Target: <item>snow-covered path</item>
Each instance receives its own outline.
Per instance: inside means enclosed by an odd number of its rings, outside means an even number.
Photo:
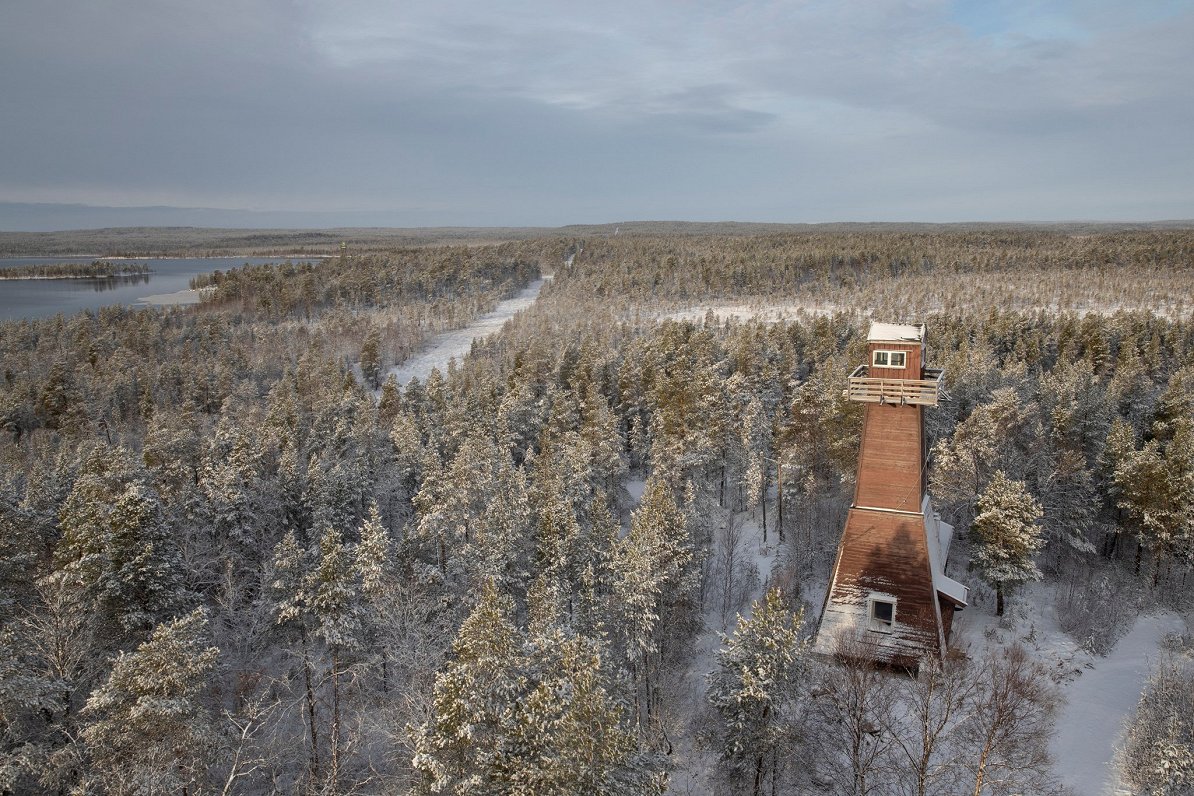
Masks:
[[[475,339],[482,338],[500,330],[504,324],[518,312],[531,306],[537,298],[545,282],[552,277],[547,276],[531,283],[514,297],[500,302],[494,311],[479,317],[467,327],[438,335],[422,350],[400,365],[390,368],[388,372],[394,374],[399,384],[405,386],[414,377],[425,380],[433,368],[444,370],[452,357],[460,359],[469,352]]]
[[[1066,690],[1067,703],[1059,717],[1051,748],[1057,771],[1063,782],[1076,793],[1086,796],[1107,796],[1132,793],[1120,787],[1114,757],[1121,744],[1124,721],[1137,704],[1146,679],[1159,654],[1159,641],[1168,633],[1181,631],[1184,627],[1183,621],[1172,613],[1139,618],[1128,635],[1121,640],[1106,658],[1096,659],[1095,668],[1087,671]]]

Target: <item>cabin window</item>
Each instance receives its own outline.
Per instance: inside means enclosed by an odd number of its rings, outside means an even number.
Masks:
[[[890,368],[897,368],[901,369],[906,367],[906,352],[902,351],[892,351],[878,350],[873,353],[873,364],[875,367]]]
[[[895,606],[895,600],[875,597],[871,597],[869,601],[869,617],[874,628],[885,631],[890,630],[894,622]]]

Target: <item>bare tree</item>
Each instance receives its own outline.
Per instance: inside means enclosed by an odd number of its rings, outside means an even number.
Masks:
[[[892,714],[896,694],[891,675],[875,664],[870,649],[855,635],[843,634],[838,640],[834,664],[827,667],[820,686],[814,694],[815,715],[820,719],[818,737],[822,760],[829,766],[825,774],[835,783],[835,792],[852,796],[866,796],[879,793],[882,780],[879,774],[886,766],[892,752],[893,736],[884,729],[883,718]]]
[[[892,782],[897,793],[920,796],[936,793],[957,793],[960,785],[961,767],[956,743],[952,739],[952,732],[959,723],[966,721],[973,710],[978,684],[969,661],[960,654],[951,653],[943,660],[928,658],[923,660],[916,678],[898,679],[895,684],[898,698],[893,704],[893,710],[883,717],[883,727],[892,739],[898,762],[893,769]]]
[[[959,737],[974,778],[973,796],[1051,792],[1055,787],[1047,750],[1059,698],[1044,666],[1032,658],[1026,649],[1018,643],[1010,647],[988,649],[977,665],[977,692],[973,712],[959,728]]]
[[[717,535],[715,550],[712,560],[712,591],[719,613],[722,633],[733,623],[735,615],[748,601],[759,578],[758,568],[747,555],[748,549],[741,522],[732,512]]]

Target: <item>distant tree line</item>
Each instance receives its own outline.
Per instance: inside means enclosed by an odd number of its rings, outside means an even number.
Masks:
[[[135,276],[148,274],[152,271],[147,264],[132,262],[116,262],[96,260],[90,263],[69,263],[18,265],[0,269],[0,279],[19,279],[112,278],[122,276]]]

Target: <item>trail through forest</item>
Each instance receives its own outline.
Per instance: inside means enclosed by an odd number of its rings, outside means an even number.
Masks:
[[[485,337],[500,330],[505,323],[517,313],[529,307],[536,301],[543,286],[551,277],[550,275],[532,282],[514,297],[500,302],[494,311],[481,316],[468,326],[438,335],[430,342],[426,348],[400,365],[391,368],[388,372],[394,374],[399,384],[405,387],[413,378],[426,379],[433,368],[445,369],[450,359],[454,357],[459,359],[468,353],[474,340]]]
[[[1159,646],[1164,635],[1183,630],[1183,621],[1173,613],[1139,617],[1131,630],[1105,658],[1097,659],[1094,670],[1088,670],[1066,690],[1067,703],[1059,717],[1051,749],[1062,781],[1077,793],[1102,796],[1133,793],[1132,789],[1122,787],[1114,757],[1122,746],[1124,721],[1136,706],[1145,683],[1160,654]]]

